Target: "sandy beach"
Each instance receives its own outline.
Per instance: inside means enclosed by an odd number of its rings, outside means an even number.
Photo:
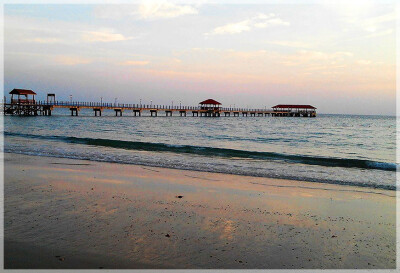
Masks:
[[[171,268],[270,269],[274,268],[311,269],[396,268],[396,250],[395,191],[336,185],[168,169],[140,166],[11,154],[5,153],[5,164],[5,268],[94,268]]]

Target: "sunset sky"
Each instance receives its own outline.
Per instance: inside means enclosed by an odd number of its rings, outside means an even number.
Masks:
[[[102,101],[114,102],[115,97],[121,103],[136,103],[171,104],[197,105],[199,101],[210,98],[220,101],[226,106],[268,108],[276,104],[311,104],[318,108],[319,113],[395,114],[396,76],[395,24],[396,16],[394,4],[376,4],[369,2],[336,5],[328,4],[333,1],[319,1],[318,4],[187,4],[174,4],[167,2],[152,4],[118,5],[6,5],[4,9],[4,81],[6,94],[14,88],[34,89],[42,100],[48,92],[55,93],[58,100],[69,100],[70,95],[77,101]]]

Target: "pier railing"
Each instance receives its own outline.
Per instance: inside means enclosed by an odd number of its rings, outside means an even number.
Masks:
[[[122,112],[125,110],[133,111],[134,115],[141,115],[142,111],[149,111],[152,116],[157,116],[157,112],[165,111],[166,116],[172,116],[172,112],[179,112],[180,116],[187,116],[187,112],[192,112],[193,116],[211,116],[218,117],[222,114],[229,117],[233,112],[233,116],[260,116],[293,116],[316,117],[316,110],[311,111],[300,109],[278,109],[256,108],[243,108],[229,107],[207,106],[188,106],[141,104],[110,103],[106,102],[90,102],[68,101],[53,101],[13,100],[8,103],[3,101],[3,113],[10,115],[51,115],[53,108],[69,108],[71,115],[77,115],[80,110],[85,108],[94,110],[95,116],[100,115],[104,109],[115,110],[115,116],[122,116]]]
[[[96,108],[94,107],[103,108],[123,108],[127,109],[150,110],[164,110],[187,111],[195,111],[208,110],[198,106],[178,106],[172,105],[134,104],[117,103],[97,102],[90,102],[68,101],[57,101],[53,102],[43,101],[36,101],[36,104],[40,105],[49,106],[72,107],[79,107]],[[218,107],[213,110],[218,110],[222,112],[226,111],[233,112],[271,112],[275,111],[271,109],[253,108],[248,108],[226,107]]]
[[[137,110],[144,111],[148,110],[163,111],[207,111],[232,112],[265,113],[272,113],[276,112],[283,113],[292,113],[315,112],[315,110],[311,110],[289,109],[278,109],[256,108],[249,108],[227,107],[214,107],[194,106],[170,105],[148,104],[130,104],[120,103],[98,102],[91,102],[69,101],[38,101],[34,100],[14,99],[9,101],[2,104],[26,105],[39,106],[45,106],[65,108],[101,108],[116,109]]]

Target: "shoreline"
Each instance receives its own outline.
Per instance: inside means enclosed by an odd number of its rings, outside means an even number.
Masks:
[[[4,152],[4,154],[10,154],[31,156],[35,157],[52,158],[83,161],[103,163],[110,164],[117,164],[137,166],[147,167],[151,168],[170,169],[183,171],[204,173],[208,173],[239,176],[247,177],[262,178],[275,180],[296,181],[302,183],[314,183],[328,185],[348,186],[351,187],[361,188],[377,190],[390,191],[397,192],[397,185],[376,185],[372,187],[370,184],[365,184],[357,182],[350,182],[338,181],[322,179],[311,179],[307,180],[299,178],[293,177],[276,177],[264,176],[260,175],[258,176],[254,174],[253,175],[238,173],[222,172],[205,170],[179,168],[171,166],[170,167],[162,166],[158,166],[149,164],[131,163],[112,161],[93,160],[72,158],[73,157],[62,157],[46,155],[33,155],[24,153],[8,152]]]
[[[126,164],[115,164],[102,162],[4,153],[5,175],[5,262],[8,268],[23,268],[26,255],[22,255],[18,244],[68,253],[62,262],[55,261],[58,268],[224,268],[228,269],[239,268],[395,268],[395,201],[396,191],[349,186],[322,183],[306,182],[172,169]],[[94,258],[110,251],[117,257],[118,262],[102,265]],[[52,266],[53,256],[40,259],[46,265]],[[46,268],[42,265],[29,264],[30,268]],[[86,253],[85,258],[78,253]]]

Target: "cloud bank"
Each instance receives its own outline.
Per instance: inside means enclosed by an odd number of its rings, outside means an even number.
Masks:
[[[163,2],[165,3],[146,3],[138,5],[117,5],[113,6],[107,5],[101,5],[97,7],[94,12],[95,16],[99,18],[108,19],[114,19],[116,20],[124,18],[130,18],[138,20],[149,20],[166,19],[175,18],[180,16],[198,14],[198,10],[194,6],[188,5],[181,5],[170,3]]]
[[[263,14],[261,13],[257,15],[239,22],[227,24],[219,27],[214,28],[214,30],[210,33],[206,33],[206,35],[214,35],[233,34],[237,34],[242,32],[249,31],[255,28],[265,28],[273,26],[288,26],[291,24],[287,21],[283,20],[272,13],[268,14]]]

